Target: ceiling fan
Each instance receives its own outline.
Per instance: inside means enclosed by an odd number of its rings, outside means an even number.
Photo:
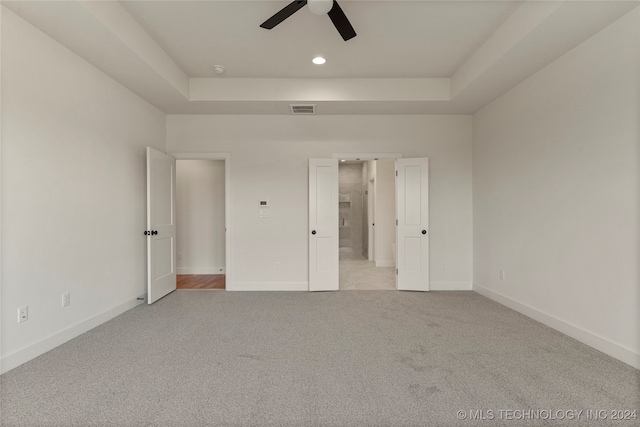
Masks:
[[[346,41],[356,36],[356,33],[343,11],[336,0],[294,0],[259,26],[270,30],[288,18],[307,4],[312,13],[319,15],[328,14],[334,25],[344,40]]]

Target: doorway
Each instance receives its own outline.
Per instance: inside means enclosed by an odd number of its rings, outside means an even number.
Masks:
[[[395,240],[395,160],[376,160],[368,161],[343,159],[338,164],[339,218],[339,290],[395,290],[395,268],[392,256],[392,244]],[[389,248],[375,247],[386,243]]]
[[[374,209],[375,224],[375,255],[376,267],[385,267],[387,263],[395,266],[395,289],[413,291],[429,291],[429,158],[403,158],[398,154],[385,153],[382,157],[375,156],[372,160],[394,159],[391,189],[395,189],[395,196],[385,203],[379,199],[380,175],[375,181],[375,207],[383,206],[387,209]],[[339,160],[362,160],[371,159],[373,155],[334,154],[332,159],[309,158],[309,291],[331,291],[340,289],[339,246],[340,217],[339,212]],[[395,219],[391,226],[396,232],[395,243],[393,237],[385,242],[379,230],[386,223],[380,218],[381,212],[392,212],[390,217]],[[383,253],[389,254],[389,259],[380,259]]]
[[[176,289],[196,289],[223,290],[228,289],[228,244],[227,239],[228,219],[228,159],[226,155],[211,154],[173,154],[176,159]]]

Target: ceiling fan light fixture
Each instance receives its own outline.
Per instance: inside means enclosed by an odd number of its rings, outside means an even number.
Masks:
[[[326,59],[323,57],[319,56],[312,58],[312,62],[317,65],[322,65],[326,63]]]
[[[310,11],[314,14],[319,15],[323,15],[328,13],[332,9],[333,5],[333,0],[308,0],[307,4]]]
[[[340,6],[336,0],[294,0],[272,16],[260,25],[260,27],[270,30],[274,28],[306,5],[308,5],[310,10],[314,13],[319,14],[327,14],[344,41],[349,40],[357,35],[351,24]]]

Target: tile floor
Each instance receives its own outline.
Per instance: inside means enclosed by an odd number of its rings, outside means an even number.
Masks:
[[[339,250],[339,290],[395,290],[395,279],[394,268],[390,267],[376,267],[375,262],[366,260],[364,256],[348,247],[341,247]]]
[[[340,260],[339,265],[339,290],[395,290],[395,270],[391,267],[376,267],[374,261],[362,260]]]
[[[354,251],[353,248],[349,247],[340,247],[339,250],[339,259],[340,261],[345,260],[365,260],[365,257],[360,253],[358,251]]]
[[[339,274],[339,290],[395,290],[395,269],[391,267],[376,267],[374,261],[368,261],[360,253],[355,253],[349,248],[344,247],[340,249]]]

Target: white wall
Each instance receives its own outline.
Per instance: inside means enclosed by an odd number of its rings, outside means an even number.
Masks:
[[[136,305],[136,298],[146,292],[145,253],[145,145],[163,150],[165,145],[165,116],[160,112],[11,12],[3,7],[2,12],[2,317],[2,372],[30,359]],[[17,324],[17,308],[25,305],[29,306],[29,321]],[[62,309],[61,294],[71,292],[71,306]]]
[[[224,237],[225,220],[224,216],[225,208],[225,179],[224,160],[177,160],[176,171],[176,226],[177,274],[220,274],[225,272],[225,244]]]
[[[331,157],[333,153],[401,152],[406,157],[429,157],[431,181],[431,261],[434,266],[447,262],[447,270],[432,268],[431,282],[459,283],[470,288],[472,255],[471,224],[471,116],[235,116],[169,115],[167,119],[167,138],[169,152],[230,152],[230,181],[231,202],[230,225],[231,255],[226,267],[232,271],[233,277],[227,289],[307,289],[308,272],[308,161],[310,157]],[[270,218],[258,218],[258,199],[271,199]],[[282,263],[279,271],[275,266],[276,261]]]
[[[375,239],[375,256],[376,266],[381,267],[395,267],[391,244],[396,242],[396,224],[395,226],[396,212],[395,183],[395,160],[376,160],[375,179],[376,186],[375,205],[375,217],[376,219],[374,229],[376,234]]]
[[[474,115],[473,143],[474,289],[513,307],[632,365],[640,367],[639,263],[638,193],[639,45],[639,15],[636,9],[525,81]],[[499,270],[505,270],[505,281],[499,278]]]

